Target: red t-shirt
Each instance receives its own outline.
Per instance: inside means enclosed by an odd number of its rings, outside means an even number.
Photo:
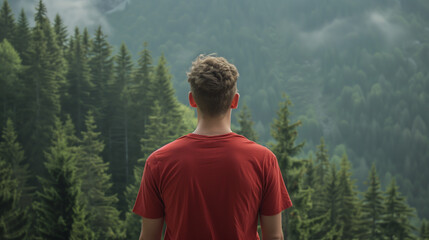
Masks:
[[[275,155],[267,148],[253,142],[240,135],[233,133],[215,136],[205,136],[191,133],[172,142],[152,153],[146,162],[140,188],[133,211],[140,216],[147,218],[159,218],[164,217],[167,226],[164,240],[177,239],[191,240],[195,239],[214,240],[250,240],[259,239],[257,232],[258,215],[275,215],[292,205],[281,174]]]

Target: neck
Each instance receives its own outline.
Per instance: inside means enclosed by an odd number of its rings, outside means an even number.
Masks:
[[[192,133],[196,134],[210,136],[221,135],[226,134],[232,132],[231,129],[231,110],[227,111],[227,113],[218,117],[205,117],[197,108],[198,123],[196,128],[194,132]]]

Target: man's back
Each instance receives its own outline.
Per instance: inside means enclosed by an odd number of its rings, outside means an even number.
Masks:
[[[135,206],[133,211],[146,218],[159,218],[164,217],[167,225],[165,239],[258,239],[256,228],[258,214],[265,215],[274,215],[291,206],[291,202],[288,195],[274,154],[266,148],[234,133],[229,133],[224,135],[210,136],[188,134],[154,152],[147,160],[142,182]]]

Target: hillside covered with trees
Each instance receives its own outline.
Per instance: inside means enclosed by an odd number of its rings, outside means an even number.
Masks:
[[[137,239],[140,229],[140,218],[131,212],[147,156],[162,145],[193,130],[196,123],[194,112],[176,98],[174,90],[185,91],[179,80],[174,81],[169,69],[181,69],[185,63],[167,60],[174,52],[165,47],[165,55],[159,50],[151,52],[149,43],[160,43],[154,36],[140,38],[141,51],[132,55],[125,43],[114,49],[101,27],[91,32],[86,29],[67,29],[60,15],[48,20],[46,7],[41,0],[37,2],[33,26],[24,12],[16,16],[5,0],[0,9],[0,239],[56,239],[60,236],[65,239]],[[425,196],[429,195],[427,176],[422,171],[428,164],[427,111],[423,111],[427,98],[429,84],[425,57],[427,34],[423,30],[420,42],[395,48],[380,43],[363,51],[339,50],[333,45],[325,50],[306,48],[296,38],[294,47],[268,49],[271,53],[259,58],[237,54],[226,46],[218,46],[239,68],[243,100],[253,111],[242,105],[236,117],[236,132],[267,145],[276,155],[294,204],[284,215],[286,239],[429,239],[429,224],[422,219],[428,216]],[[418,11],[424,11],[425,2],[414,1],[417,9],[404,9],[399,1],[394,2],[404,16],[402,24],[410,24],[407,29],[415,31],[427,21]],[[298,18],[310,33],[333,19],[321,19],[325,10],[315,8],[309,18]],[[351,7],[358,9],[365,4],[333,1],[338,4],[337,15]],[[290,6],[306,8],[311,6],[304,2],[287,1]],[[252,14],[271,6],[254,6],[245,10]],[[146,5],[155,12],[169,1],[161,1],[159,5]],[[274,62],[266,61],[274,52],[283,57]],[[365,35],[357,43],[356,49],[365,49]],[[122,36],[127,44],[133,42],[124,34],[115,33],[115,38]],[[230,35],[232,41],[245,45],[239,36]],[[259,60],[250,69],[245,59]],[[292,100],[300,109],[291,113]],[[367,3],[366,7],[381,7],[380,3]],[[272,44],[288,43],[283,37]],[[362,162],[370,167],[352,168]],[[201,28],[201,36],[205,36],[207,28]],[[374,42],[378,41],[378,32],[374,32]],[[233,8],[224,8],[226,16]],[[281,96],[283,89],[291,97]],[[261,131],[261,123],[269,129]],[[338,146],[330,150],[326,144]],[[248,32],[250,45],[253,34]],[[268,101],[265,107],[256,105]],[[264,25],[263,15],[258,23]],[[265,68],[266,74],[256,71]],[[319,25],[310,24],[317,19]],[[193,56],[186,60],[188,66]],[[377,14],[374,21],[381,21]],[[145,34],[151,34],[151,28]]]
[[[271,140],[270,123],[275,115],[282,93],[286,92],[294,104],[292,118],[303,122],[298,139],[306,142],[302,154],[306,156],[318,145],[321,137],[325,138],[329,150],[341,158],[341,151],[345,148],[350,157],[360,190],[365,189],[363,182],[374,161],[380,172],[382,185],[387,187],[394,176],[411,204],[419,209],[422,215],[429,218],[429,209],[426,203],[429,198],[428,177],[421,171],[429,168],[429,107],[429,2],[425,0],[388,0],[376,1],[332,0],[326,1],[314,0],[234,1],[220,0],[207,2],[199,1],[148,0],[144,1],[132,1],[125,10],[107,16],[112,30],[110,41],[117,46],[124,40],[133,53],[143,49],[142,39],[151,43],[154,54],[164,52],[171,65],[172,79],[179,100],[185,104],[188,87],[185,74],[192,59],[199,54],[215,52],[233,61],[241,74],[238,83],[242,101],[247,103],[253,114],[255,131],[259,134],[259,141],[265,143]]]

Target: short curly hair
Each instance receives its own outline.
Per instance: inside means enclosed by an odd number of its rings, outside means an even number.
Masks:
[[[233,98],[237,90],[237,81],[239,74],[235,66],[222,57],[217,57],[213,54],[208,55],[199,55],[192,63],[191,70],[187,74],[193,96],[199,108],[204,115],[217,116],[224,114],[229,109]]]

